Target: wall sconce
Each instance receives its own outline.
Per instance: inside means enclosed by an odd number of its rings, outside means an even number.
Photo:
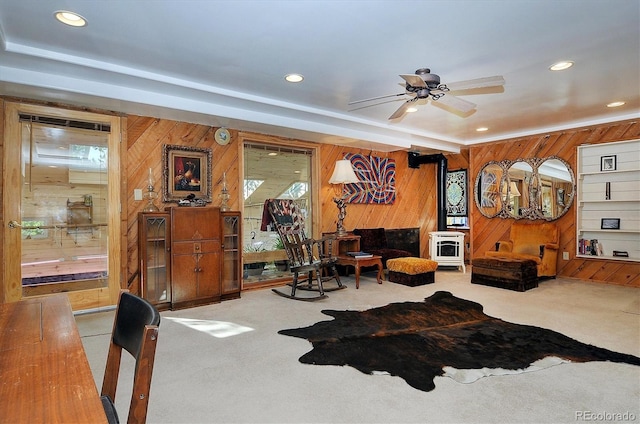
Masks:
[[[334,185],[334,189],[339,197],[334,197],[333,200],[339,209],[336,234],[339,236],[345,236],[347,233],[343,225],[343,221],[346,216],[346,204],[344,200],[344,184],[351,183],[357,183],[359,180],[354,171],[350,160],[346,159],[336,161],[333,173],[329,180],[330,184]]]

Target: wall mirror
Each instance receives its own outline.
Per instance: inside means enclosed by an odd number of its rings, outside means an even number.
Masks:
[[[476,177],[474,196],[477,207],[482,215],[489,218],[498,217],[520,219],[524,218],[534,220],[541,219],[550,221],[558,218],[565,214],[572,204],[575,192],[575,180],[573,172],[568,163],[559,157],[553,156],[545,158],[533,158],[487,162]]]

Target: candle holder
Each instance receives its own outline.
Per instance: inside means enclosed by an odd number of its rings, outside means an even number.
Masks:
[[[220,210],[223,211],[228,211],[231,209],[230,208],[227,202],[230,198],[230,196],[229,192],[227,188],[226,179],[226,173],[223,173],[222,189],[220,194],[219,195],[220,200],[221,198]]]
[[[154,190],[154,184],[153,177],[152,168],[149,168],[148,180],[147,193],[144,194],[144,198],[147,199],[147,205],[143,208],[143,212],[159,212],[159,208],[155,205],[154,200],[159,196]]]

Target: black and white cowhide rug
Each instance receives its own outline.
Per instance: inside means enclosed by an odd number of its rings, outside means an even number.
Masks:
[[[320,322],[305,328],[280,330],[279,334],[308,339],[314,348],[298,359],[303,363],[321,365],[349,365],[366,374],[385,373],[403,378],[408,384],[419,390],[430,391],[435,388],[434,377],[446,375],[463,382],[470,382],[485,375],[520,372],[542,368],[564,362],[610,361],[640,365],[640,358],[582,343],[554,331],[537,327],[510,323],[485,315],[481,304],[455,297],[450,292],[440,291],[420,302],[395,303],[363,311],[322,310],[324,314],[334,317],[334,320]]]

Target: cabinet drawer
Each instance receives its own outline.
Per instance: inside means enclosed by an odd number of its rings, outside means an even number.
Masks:
[[[175,255],[181,255],[202,254],[206,253],[219,252],[221,249],[221,244],[219,240],[202,240],[204,241],[178,242],[174,242],[172,245],[172,253]]]

